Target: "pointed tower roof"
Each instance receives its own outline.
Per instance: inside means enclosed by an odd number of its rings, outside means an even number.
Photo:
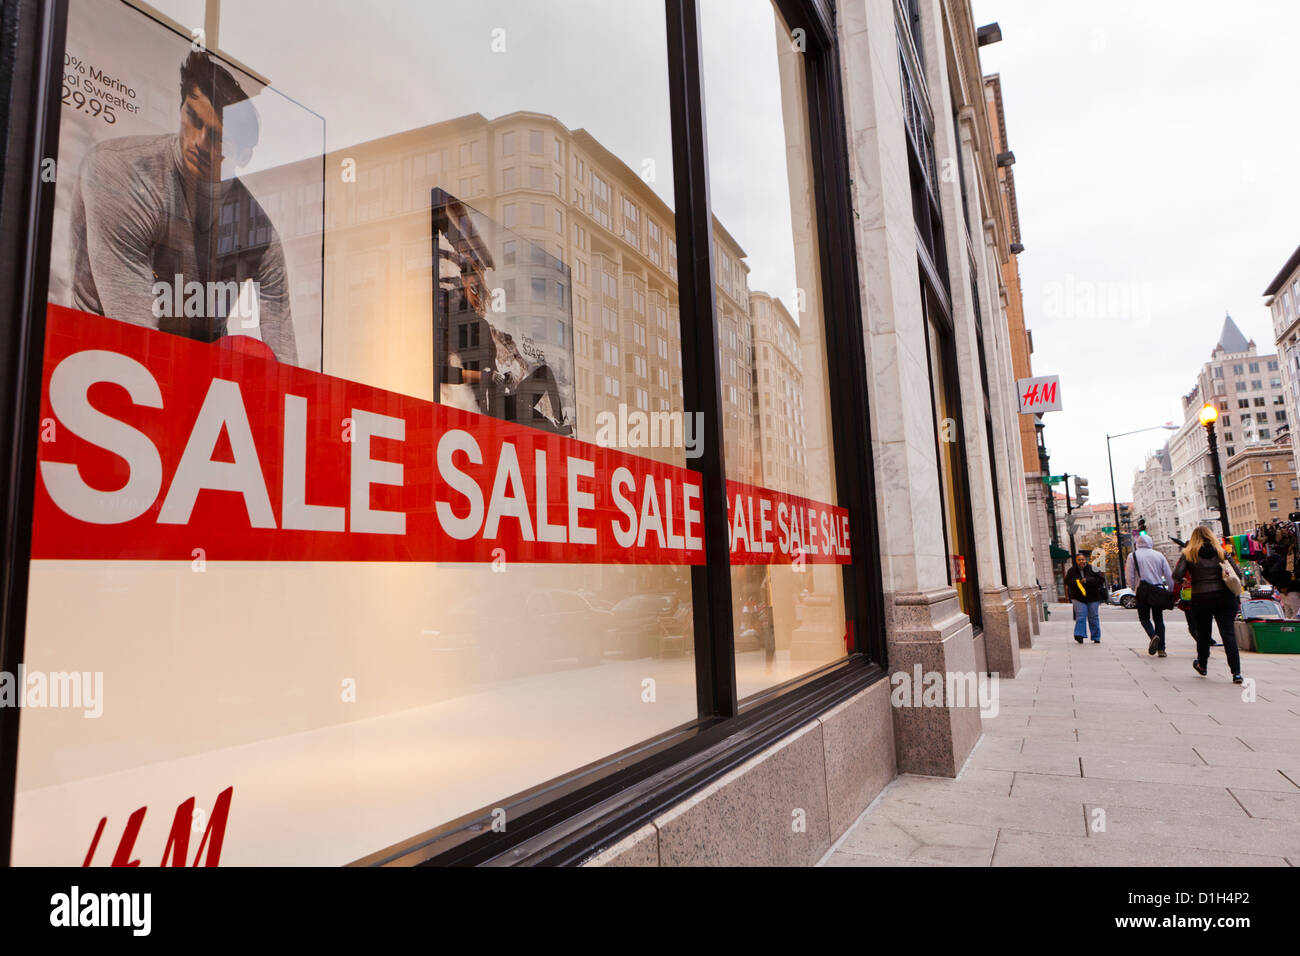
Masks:
[[[1250,344],[1229,314],[1225,314],[1225,319],[1217,347],[1228,353],[1238,353],[1248,351]]]

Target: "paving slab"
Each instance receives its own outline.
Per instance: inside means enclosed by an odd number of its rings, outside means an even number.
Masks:
[[[1091,777],[1073,778],[1051,775],[1017,773],[1010,794],[1023,799],[1042,798],[1108,807],[1122,806],[1158,810],[1169,813],[1181,813],[1191,806],[1209,815],[1246,817],[1252,815],[1243,805],[1243,801],[1227,788],[1218,788]],[[1263,791],[1242,791],[1254,795],[1265,795],[1284,798],[1285,794]],[[1259,807],[1278,811],[1282,805],[1260,801]]]
[[[1243,815],[1229,816],[1210,814],[1195,805],[1158,810],[1121,806],[1103,808],[1087,805],[1088,819],[1104,824],[1090,826],[1089,837],[1099,841],[1117,841],[1174,846],[1185,846],[1209,850],[1289,857],[1300,856],[1300,823],[1269,818],[1256,818]],[[1104,816],[1094,816],[1094,808],[1103,810]]]
[[[932,791],[944,793],[968,791],[1006,796],[1010,795],[1016,773],[1012,771],[973,768],[968,765],[957,778],[932,777],[917,775],[902,775],[892,782],[890,791]]]
[[[855,829],[837,849],[843,852],[888,859],[974,866],[990,865],[997,836],[997,827],[971,825],[917,817],[897,816],[887,812],[879,814]]]
[[[1134,611],[1102,609],[1103,643],[1078,645],[1072,639],[1072,621],[1058,617],[1044,623],[1033,648],[1021,649],[1022,670],[1017,678],[999,681],[998,716],[983,720],[983,734],[956,778],[905,776],[895,779],[821,863],[836,866],[1285,866],[1300,862],[1300,655],[1242,654],[1244,675],[1254,680],[1253,700],[1228,679],[1221,650],[1215,649],[1208,679],[1191,672],[1195,649],[1186,635],[1171,630],[1168,658],[1152,657]]]
[[[1072,804],[1037,798],[1022,798],[948,788],[944,790],[899,789],[887,791],[858,825],[862,825],[876,815],[891,818],[938,821],[996,828],[1010,826],[1026,830],[1071,835],[1084,835],[1083,802]]]
[[[1292,793],[1269,791],[1256,791],[1233,787],[1229,792],[1249,816],[1259,818],[1279,819],[1291,822],[1300,820],[1300,792]]]
[[[999,833],[992,866],[1090,866],[1113,867],[1231,867],[1290,866],[1285,857],[1277,854],[1253,854],[1237,852],[1209,851],[1199,847],[1154,845],[1135,842],[1103,841],[1085,837],[1058,837],[1029,832],[1003,829]]]
[[[1026,757],[1035,757],[1051,754],[1132,761],[1149,760],[1159,762],[1184,764],[1194,766],[1205,766],[1210,762],[1201,758],[1195,748],[1175,736],[1152,742],[1119,743],[1088,741],[1072,742],[1040,738],[1026,739],[1021,754]],[[1256,762],[1242,765],[1257,767],[1262,765]],[[1249,756],[1250,752],[1242,748],[1240,752]]]

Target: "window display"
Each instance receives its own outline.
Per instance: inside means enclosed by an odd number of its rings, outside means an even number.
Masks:
[[[44,341],[24,659],[31,672],[91,674],[96,712],[50,708],[22,716],[12,853],[15,864],[347,864],[421,836],[510,820],[538,791],[713,718],[699,703],[694,568],[705,562],[703,482],[703,413],[685,407],[671,114],[666,12],[654,1],[585,7],[573,32],[574,12],[505,2],[365,8],[340,0],[306,6],[226,0],[200,31],[184,3],[153,11],[126,0],[71,0],[67,46],[59,176]],[[726,449],[759,463],[758,449],[812,420],[794,453],[726,473],[729,538],[746,695],[845,656],[842,574],[858,534],[833,493],[814,246],[789,231],[774,274],[809,289],[809,298],[750,305],[747,256],[718,207],[718,280],[738,304],[724,322]],[[752,372],[759,343],[783,350],[760,391]],[[790,194],[807,203],[807,158],[791,160]],[[759,395],[782,396],[783,419],[758,419]],[[758,224],[747,209],[728,205],[742,237]],[[592,71],[629,92],[613,102]],[[774,647],[780,667],[762,672],[762,647]],[[188,844],[177,837],[183,816],[195,824]]]

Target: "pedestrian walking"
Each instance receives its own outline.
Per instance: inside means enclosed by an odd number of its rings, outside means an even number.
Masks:
[[[1179,593],[1179,600],[1176,607],[1184,613],[1189,634],[1195,643],[1197,639],[1196,622],[1192,612],[1191,597],[1191,578],[1189,570],[1178,579]],[[1181,551],[1187,548],[1187,542],[1172,536],[1170,540],[1174,542]],[[1212,632],[1209,637],[1210,646],[1220,646],[1213,638]]]
[[[1193,663],[1194,670],[1202,676],[1206,676],[1213,625],[1217,626],[1234,684],[1243,682],[1234,627],[1244,578],[1232,557],[1226,554],[1211,530],[1199,525],[1193,532],[1174,569],[1173,577],[1179,581],[1184,573],[1191,573],[1191,617],[1194,623],[1198,657]]]
[[[1153,547],[1151,539],[1145,535],[1140,535],[1136,540],[1134,550],[1127,560],[1125,568],[1126,579],[1135,590],[1139,620],[1149,639],[1148,654],[1167,658],[1165,640],[1166,634],[1163,616],[1164,610],[1171,606],[1169,599],[1174,591],[1175,579],[1167,558]]]
[[[1074,565],[1065,573],[1065,587],[1073,605],[1075,622],[1074,635],[1076,642],[1082,644],[1090,630],[1092,643],[1100,643],[1101,635],[1099,609],[1104,596],[1105,578],[1090,565],[1085,553],[1079,551],[1074,558]]]

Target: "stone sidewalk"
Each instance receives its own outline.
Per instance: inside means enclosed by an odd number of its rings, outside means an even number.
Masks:
[[[1243,702],[1243,687],[1232,684],[1221,646],[1212,648],[1207,679],[1191,670],[1196,651],[1180,611],[1168,614],[1167,659],[1151,657],[1135,612],[1109,607],[1102,610],[1102,644],[1075,644],[1068,609],[1056,604],[1031,650],[1022,650],[1022,669],[1016,679],[999,681],[999,715],[983,721],[983,735],[956,779],[903,775],[891,783],[820,863],[835,866],[905,866],[922,865],[1251,866],[1300,864],[1300,655],[1242,654],[1243,675],[1255,681],[1256,701]]]

